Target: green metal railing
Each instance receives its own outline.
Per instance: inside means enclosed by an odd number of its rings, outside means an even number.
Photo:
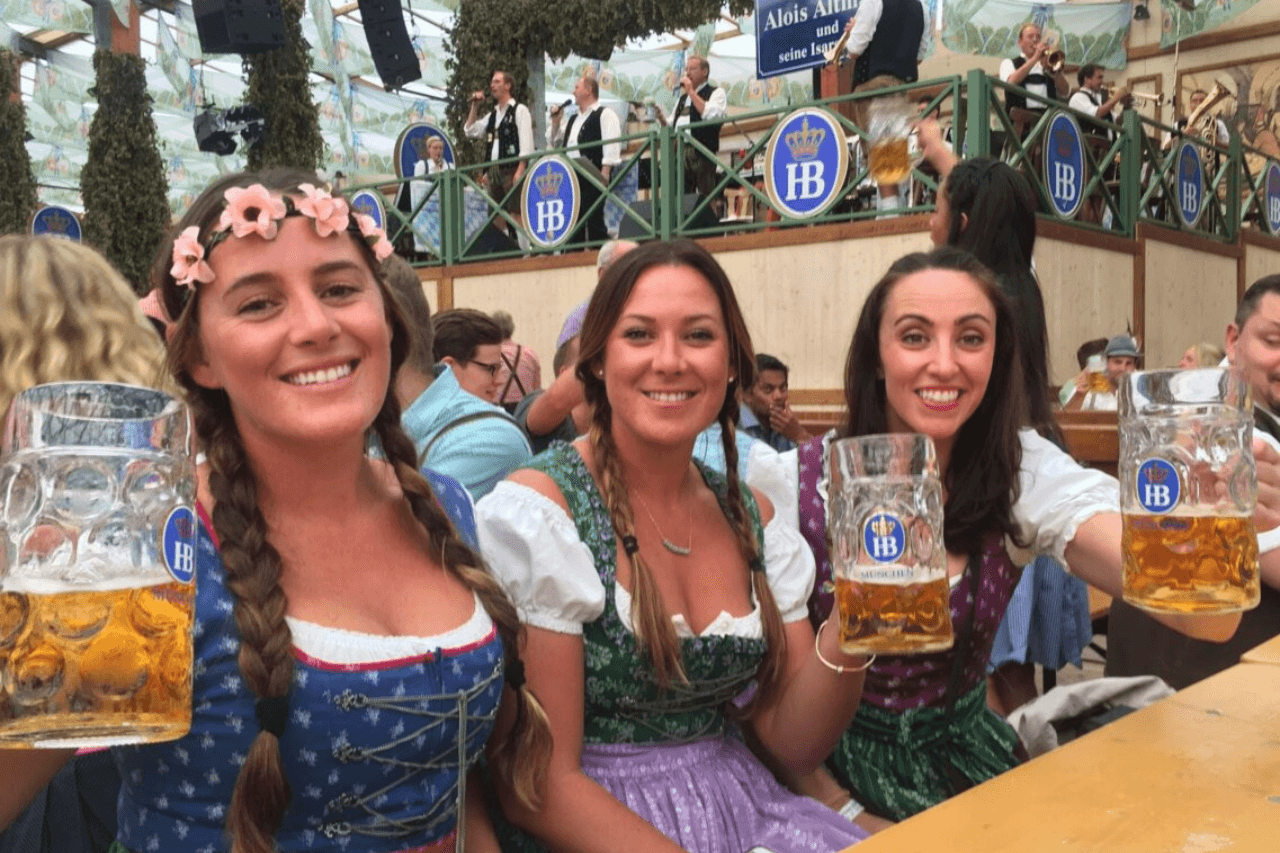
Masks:
[[[1057,105],[1041,114],[1006,109],[1007,93],[1030,94],[976,70],[963,77],[939,78],[866,94],[845,95],[804,105],[829,109],[844,132],[851,150],[850,169],[838,197],[821,216],[793,219],[777,211],[753,165],[765,153],[777,123],[799,107],[791,106],[676,128],[657,127],[621,138],[624,159],[607,180],[576,155],[583,146],[553,150],[570,158],[580,186],[595,188],[599,196],[579,211],[578,223],[607,205],[621,212],[623,231],[637,239],[712,236],[875,218],[875,191],[866,166],[867,129],[858,125],[859,107],[874,98],[895,94],[933,93],[928,109],[951,106],[954,140],[966,156],[997,156],[1022,172],[1036,192],[1042,216],[1054,217],[1041,164],[1052,115],[1058,108],[1072,115],[1086,135],[1084,203],[1069,224],[1084,230],[1132,237],[1139,222],[1168,227],[1227,243],[1236,240],[1243,227],[1270,233],[1265,202],[1268,155],[1242,145],[1236,134],[1227,148],[1190,136],[1128,110],[1116,124]],[[489,177],[499,168],[531,164],[552,151],[538,151],[527,157],[467,166],[399,181],[396,196],[411,199],[406,209],[388,204],[388,232],[400,248],[412,250],[419,264],[451,264],[596,247],[580,233],[554,248],[519,244],[514,237],[502,249],[489,242],[494,228],[520,234],[519,182],[500,199],[488,192]],[[1177,151],[1183,138],[1193,143],[1205,168],[1203,212],[1192,228],[1176,215]],[[686,211],[682,199],[694,189],[685,185],[684,157],[704,157],[716,167],[715,187]],[[922,189],[896,212],[913,213],[931,211],[939,180],[926,163],[911,169],[911,184]],[[722,136],[735,133],[747,140],[744,150],[712,152],[693,137],[696,128],[720,125]],[[731,194],[753,203],[755,216],[721,220],[720,202]],[[647,165],[650,179],[646,204],[637,204],[636,176]]]

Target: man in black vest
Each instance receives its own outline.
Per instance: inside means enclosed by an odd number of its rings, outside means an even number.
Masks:
[[[570,152],[570,156],[586,160],[594,166],[606,184],[611,178],[613,170],[621,161],[621,147],[618,141],[622,134],[617,114],[599,103],[599,84],[593,76],[584,75],[575,83],[574,98],[579,112],[570,118],[565,127],[561,129],[562,109],[554,108],[551,113],[551,124],[547,130],[548,147],[581,148]],[[604,205],[585,216],[585,239],[592,242],[608,240],[608,234],[604,218]],[[600,191],[587,180],[579,176],[582,211],[586,211],[600,198]],[[570,239],[575,242],[583,238],[581,226]]]
[[[862,93],[891,88],[918,80],[918,64],[928,46],[927,14],[920,0],[862,0],[855,16],[846,25],[849,35],[847,49],[849,57],[854,63],[854,91]],[[900,209],[899,185],[882,183],[879,187],[878,209],[887,211]],[[860,101],[856,113],[858,124],[866,130],[869,123],[869,100]]]
[[[1243,614],[1242,622],[1234,637],[1222,644],[1193,640],[1159,625],[1143,612],[1123,602],[1113,601],[1109,616],[1106,676],[1158,675],[1177,690],[1240,662],[1240,655],[1280,633],[1280,529],[1258,534],[1262,587],[1260,606]],[[1258,454],[1261,469],[1263,454],[1273,454],[1280,444],[1280,342],[1280,275],[1272,274],[1259,279],[1245,292],[1232,323],[1228,325],[1225,339],[1228,361],[1245,375],[1255,403],[1253,436],[1269,446]]]
[[[1050,52],[1052,45],[1042,40],[1040,27],[1032,22],[1020,28],[1018,42],[1022,55],[1001,61],[999,72],[1000,80],[1025,89],[1033,95],[1042,96],[1030,98],[1011,92],[1006,93],[1005,102],[1008,109],[1018,108],[1041,113],[1050,106],[1050,102],[1066,96],[1069,86],[1061,70],[1052,74],[1044,63],[1045,55]]]
[[[682,93],[677,101],[670,123],[673,127],[724,118],[727,113],[727,94],[723,88],[713,86],[708,82],[710,70],[707,58],[691,55],[686,59],[685,72],[680,81]],[[716,182],[716,163],[691,146],[684,148],[684,185],[686,192],[694,188],[700,195],[707,196]],[[694,139],[713,153],[717,153],[719,148],[720,124],[691,128],[690,133]],[[656,116],[661,123],[668,124],[660,108]],[[719,215],[718,203],[713,200],[713,207]]]
[[[495,109],[481,118],[477,115],[481,102],[486,98],[482,91],[473,92],[468,116],[464,131],[469,138],[485,140],[489,159],[495,161],[532,154],[534,147],[532,117],[527,107],[515,101],[513,95],[513,80],[507,72],[497,69],[491,77],[490,92],[496,103]],[[526,169],[526,161],[494,167],[489,172],[490,195],[500,201],[512,187],[518,185]],[[518,210],[519,204],[516,198],[514,207]]]

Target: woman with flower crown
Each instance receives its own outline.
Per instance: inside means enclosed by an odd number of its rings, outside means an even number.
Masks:
[[[188,211],[156,269],[163,299],[174,324],[168,358],[177,381],[185,388],[206,459],[198,466],[197,600],[192,732],[178,741],[114,749],[122,777],[115,853],[172,850],[262,853],[315,850],[382,853],[497,849],[480,798],[468,790],[468,772],[487,744],[491,764],[515,780],[516,798],[533,808],[550,746],[545,717],[522,683],[516,611],[441,508],[441,499],[416,467],[414,448],[401,430],[392,380],[409,344],[408,330],[382,279],[378,262],[392,251],[382,231],[303,172],[279,170],[225,177],[207,189]],[[0,827],[71,757],[67,751],[6,752],[0,772]],[[500,705],[511,705],[500,733],[492,739]],[[465,514],[470,504],[444,501]]]

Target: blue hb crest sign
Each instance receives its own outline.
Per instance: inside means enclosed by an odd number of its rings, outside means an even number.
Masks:
[[[177,506],[168,516],[162,534],[162,552],[167,569],[173,578],[181,583],[190,583],[194,577],[195,567],[195,518],[190,508]]]
[[[81,228],[78,218],[74,212],[64,207],[56,206],[44,206],[38,210],[32,218],[31,231],[32,235],[43,235],[61,237],[77,242],[81,242]]]
[[[1043,162],[1045,187],[1054,213],[1062,219],[1073,219],[1084,201],[1085,171],[1084,144],[1080,127],[1073,116],[1063,112],[1056,112],[1049,123]]]
[[[765,185],[772,204],[785,217],[793,219],[811,218],[821,214],[841,196],[848,168],[849,154],[842,127],[838,119],[828,111],[816,108],[804,108],[792,112],[776,125],[765,154]]]
[[[867,555],[873,560],[880,563],[892,563],[900,560],[905,550],[905,530],[900,520],[894,515],[887,513],[877,513],[867,520],[863,528],[863,544]]]
[[[1266,206],[1265,218],[1272,235],[1280,234],[1280,165],[1273,161],[1269,163],[1266,173],[1264,202]]]
[[[1200,218],[1203,208],[1205,177],[1198,150],[1195,144],[1187,139],[1178,147],[1175,162],[1177,203],[1175,207],[1184,226],[1188,228],[1195,227]]]
[[[353,212],[359,213],[369,216],[379,228],[386,228],[386,218],[382,201],[378,194],[369,190],[361,190],[350,197],[350,206]]]
[[[1168,462],[1162,459],[1150,459],[1138,466],[1135,485],[1138,503],[1148,512],[1155,514],[1163,514],[1169,512],[1178,504],[1180,496],[1180,482],[1176,469]]]
[[[522,212],[525,226],[532,241],[543,247],[554,247],[563,243],[572,231],[578,217],[581,194],[577,178],[572,165],[564,156],[548,155],[538,160],[528,172],[521,191]]]

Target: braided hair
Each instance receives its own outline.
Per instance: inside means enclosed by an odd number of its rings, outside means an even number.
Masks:
[[[196,225],[205,244],[217,225],[226,189],[259,183],[275,193],[298,193],[299,184],[324,185],[315,175],[289,168],[226,176],[213,184],[198,198],[162,247],[152,272],[174,324],[169,353],[169,368],[185,391],[210,468],[209,485],[215,501],[211,520],[219,539],[240,638],[239,665],[248,687],[262,700],[285,700],[293,679],[292,637],[285,619],[287,600],[280,582],[284,562],[270,538],[269,527],[259,503],[259,486],[224,390],[200,387],[189,372],[202,356],[199,329],[200,298],[176,282],[168,269],[174,238],[188,228]],[[410,349],[410,332],[396,300],[392,298],[368,243],[355,234],[382,295],[392,333],[390,381],[382,405],[371,426],[414,514],[429,536],[431,555],[438,555],[443,569],[476,594],[501,635],[509,673],[518,664],[520,625],[515,609],[475,552],[460,539],[416,465],[415,447],[400,426],[401,411],[393,389],[394,377]],[[233,853],[269,853],[292,792],[281,760],[279,736],[267,727],[258,733],[237,778],[226,818]],[[527,688],[507,682],[516,692],[516,723],[491,752],[498,767],[514,780],[514,789],[523,804],[535,808],[551,749],[550,731],[543,710]]]
[[[717,297],[727,332],[730,374],[745,388],[754,383],[755,363],[750,337],[727,275],[709,252],[693,241],[681,240],[645,244],[627,253],[610,266],[596,288],[583,321],[577,375],[584,385],[586,399],[593,409],[588,439],[597,463],[601,489],[615,533],[629,558],[633,588],[631,615],[640,651],[652,664],[658,685],[663,688],[687,680],[678,639],[649,566],[638,549],[626,546],[635,539],[635,518],[613,433],[613,415],[604,381],[595,374],[603,363],[607,342],[640,276],[656,266],[687,267],[699,273]],[[781,615],[767,580],[757,542],[739,482],[735,433],[737,402],[731,380],[718,411],[728,483],[728,518],[744,563],[750,567],[751,588],[762,614],[763,632],[769,649],[759,675],[757,700],[767,702],[778,688],[784,668],[785,638]]]

